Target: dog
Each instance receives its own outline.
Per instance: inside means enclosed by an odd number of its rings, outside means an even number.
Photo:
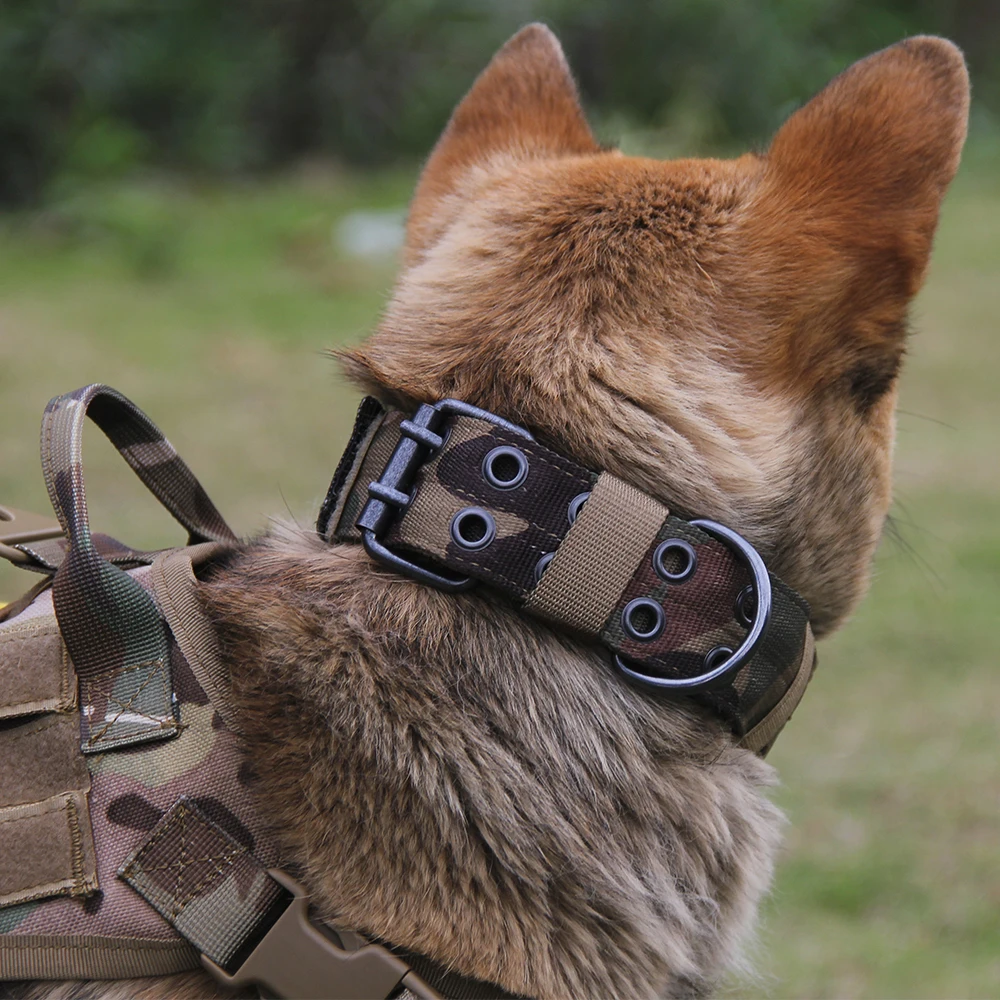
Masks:
[[[968,115],[969,83],[962,54],[943,38],[913,37],[853,64],[785,122],[766,151],[733,159],[651,160],[600,147],[589,130],[560,44],[547,28],[531,24],[501,49],[457,108],[426,164],[410,207],[401,274],[382,320],[367,342],[338,356],[356,385],[401,410],[451,396],[504,416],[586,467],[610,472],[667,505],[733,526],[808,603],[817,638],[837,629],[861,599],[890,501],[896,382],[907,344],[907,308],[925,276],[942,197],[958,166]],[[312,532],[282,526],[241,549],[199,585],[231,675],[260,809],[321,910],[350,927],[431,957],[451,969],[526,997],[637,998],[706,995],[740,963],[781,842],[782,816],[767,796],[775,773],[705,708],[626,684],[596,647],[522,615],[489,590],[447,595],[386,570],[356,545],[329,544]],[[190,997],[228,994],[199,972],[157,980],[55,986],[54,996]]]

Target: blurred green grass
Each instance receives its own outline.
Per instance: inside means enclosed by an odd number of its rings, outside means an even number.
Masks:
[[[1000,548],[998,448],[1000,347],[1000,182],[993,157],[971,156],[947,202],[928,284],[914,310],[914,333],[902,392],[896,479],[899,544],[888,538],[880,550],[871,594],[851,624],[822,647],[814,686],[771,756],[784,781],[776,796],[792,820],[777,885],[766,910],[757,957],[760,979],[732,984],[729,994],[783,997],[987,997],[1000,995],[1000,673],[996,665]],[[272,513],[312,521],[345,439],[358,394],[340,382],[323,350],[359,338],[372,326],[392,284],[394,261],[349,259],[335,249],[330,232],[346,211],[402,206],[413,179],[408,172],[357,175],[316,167],[264,183],[214,185],[163,179],[83,190],[41,213],[0,222],[0,501],[41,511],[49,508],[36,457],[39,417],[48,397],[92,381],[106,381],[133,398],[161,425],[239,533],[257,532]],[[177,542],[182,536],[95,430],[84,448],[95,525],[144,548]],[[23,573],[1,566],[0,601],[16,596],[27,582]]]

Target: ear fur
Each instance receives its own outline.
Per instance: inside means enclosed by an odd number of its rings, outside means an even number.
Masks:
[[[904,41],[855,63],[787,121],[777,134],[767,154],[751,218],[751,258],[768,277],[759,297],[786,311],[789,302],[799,303],[791,322],[803,330],[821,316],[824,337],[851,329],[869,368],[879,354],[889,383],[901,356],[906,306],[923,281],[942,198],[957,169],[967,126],[970,85],[963,57],[958,47],[941,38],[921,36]],[[816,369],[830,344],[817,342],[814,351],[801,341],[791,346],[799,362],[789,374],[801,381],[804,368]],[[880,376],[861,374],[862,383]]]
[[[459,209],[461,180],[471,168],[501,154],[519,160],[597,152],[598,148],[584,116],[573,79],[558,39],[542,24],[530,24],[510,39],[497,53],[455,111],[425,166],[410,208],[405,251],[407,264],[414,263],[449,223]]]

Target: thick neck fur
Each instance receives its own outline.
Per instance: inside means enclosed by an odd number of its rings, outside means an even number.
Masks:
[[[759,793],[773,778],[768,765],[735,747],[717,723],[682,702],[666,703],[621,683],[600,651],[558,635],[484,596],[447,596],[377,569],[358,546],[329,546],[309,534],[287,531],[248,551],[203,591],[230,661],[249,754],[267,815],[326,915],[521,994],[538,997],[651,997],[705,992],[722,969],[735,965],[758,899],[769,881],[780,825],[776,809]]]
[[[411,211],[404,270],[382,323],[368,343],[342,357],[350,375],[384,399],[404,404],[455,395],[524,424],[550,444],[595,469],[607,469],[682,511],[718,518],[750,537],[781,576],[810,600],[817,635],[838,625],[861,597],[889,501],[895,379],[904,349],[906,308],[924,276],[941,196],[959,161],[969,88],[960,52],[940,39],[911,39],[854,65],[787,122],[766,154],[731,160],[650,161],[599,150],[590,135],[557,42],[534,25],[502,49],[458,109],[425,168]],[[262,808],[326,915],[518,993],[541,997],[647,997],[702,993],[735,964],[771,875],[781,818],[762,792],[773,772],[688,702],[657,697],[624,684],[600,651],[522,617],[488,593],[448,597],[379,569],[359,547],[325,544],[309,533],[282,530],[252,545],[202,587],[231,670]]]

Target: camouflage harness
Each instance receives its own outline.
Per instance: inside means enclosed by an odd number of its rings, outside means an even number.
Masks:
[[[0,979],[112,979],[171,974],[204,965],[229,986],[260,984],[277,997],[510,997],[503,989],[451,973],[427,958],[319,920],[309,912],[307,892],[286,873],[250,796],[251,774],[239,751],[240,728],[213,629],[197,599],[196,576],[238,541],[193,475],[155,426],[127,399],[106,386],[93,385],[50,401],[42,424],[42,465],[58,523],[0,507],[0,555],[41,576],[24,597],[0,610],[0,955]],[[712,521],[683,519],[617,477],[589,471],[497,416],[456,401],[421,406],[411,420],[366,398],[318,519],[318,532],[330,542],[361,542],[374,559],[405,575],[450,592],[486,583],[524,612],[607,648],[610,662],[631,682],[698,701],[724,721],[743,745],[764,754],[802,696],[815,662],[806,603],[772,574],[742,536]],[[143,482],[190,534],[184,548],[144,553],[89,530],[81,455],[85,416],[97,423]]]
[[[115,979],[172,974],[204,965],[228,986],[263,985],[271,995],[290,998],[509,997],[501,988],[452,973],[429,959],[318,920],[309,912],[306,890],[277,866],[278,853],[251,799],[249,767],[238,750],[240,729],[214,632],[197,599],[196,575],[238,541],[186,465],[151,421],[127,399],[106,386],[93,385],[50,401],[42,421],[42,467],[58,523],[0,506],[0,556],[40,575],[36,585],[0,614],[0,980]],[[82,433],[86,415],[98,424],[139,477],[190,534],[187,547],[144,553],[89,530],[82,463]]]

